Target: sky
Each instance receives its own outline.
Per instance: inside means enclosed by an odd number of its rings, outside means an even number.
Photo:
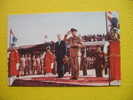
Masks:
[[[76,12],[74,13],[54,13],[36,14],[26,14],[14,15],[10,15],[8,18],[8,33],[10,33],[10,29],[12,29],[14,33],[18,40],[16,45],[18,46],[44,43],[45,39],[45,35],[47,35],[49,41],[52,40],[52,41],[56,41],[57,40],[56,36],[58,35],[56,34],[62,34],[63,37],[71,28],[75,28],[78,30],[78,34],[84,35],[89,34],[106,34],[106,27],[105,12],[85,12],[79,13],[81,12]],[[8,38],[9,40],[9,37]]]

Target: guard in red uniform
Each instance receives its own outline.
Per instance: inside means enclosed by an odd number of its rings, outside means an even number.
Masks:
[[[17,76],[18,74],[19,60],[19,54],[17,50],[18,49],[13,48],[10,52],[9,57],[9,76]]]
[[[36,66],[37,66],[36,56],[34,55],[33,54],[32,61],[32,72],[33,74],[37,74],[37,70]]]
[[[36,59],[37,67],[37,74],[41,74],[41,62],[39,54]]]
[[[121,79],[120,75],[121,77],[120,69],[121,71],[120,66],[120,42],[118,41],[110,41],[110,47],[109,45],[110,52],[109,57],[110,55],[109,63],[110,61],[110,76],[111,80],[121,80]]]
[[[50,48],[48,46],[46,49],[46,52],[44,60],[44,74],[47,73],[51,73],[52,71],[52,64],[54,61],[54,56],[50,50]]]

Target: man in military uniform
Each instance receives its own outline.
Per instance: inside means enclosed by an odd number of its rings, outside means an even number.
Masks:
[[[68,31],[64,38],[64,39],[69,46],[70,48],[70,60],[72,72],[71,75],[72,75],[71,79],[77,80],[79,76],[80,64],[80,59],[81,53],[80,55],[80,50],[82,46],[82,42],[80,38],[80,37],[77,36],[77,30],[73,28],[69,31]],[[68,38],[68,37],[71,33],[72,35],[72,36]]]
[[[94,65],[96,74],[96,77],[103,77],[103,74],[102,74],[104,66],[104,55],[101,49],[101,47],[98,47],[97,50],[94,55],[96,58]]]

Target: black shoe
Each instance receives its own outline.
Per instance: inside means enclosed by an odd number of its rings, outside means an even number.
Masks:
[[[78,78],[76,77],[71,77],[71,80],[78,80]]]
[[[42,73],[45,75],[46,75],[46,72]]]
[[[58,75],[58,78],[63,78],[65,76],[63,75]]]

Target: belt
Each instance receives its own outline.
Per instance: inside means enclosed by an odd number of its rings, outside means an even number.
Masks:
[[[70,48],[74,48],[79,49],[79,47],[77,46],[73,46]]]

